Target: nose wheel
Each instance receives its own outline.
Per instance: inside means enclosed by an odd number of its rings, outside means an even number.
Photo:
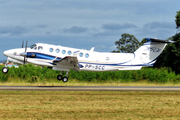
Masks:
[[[64,77],[62,76],[62,72],[61,70],[61,74],[57,76],[57,78],[60,82],[62,79],[63,82],[67,82],[68,80],[68,72],[66,72],[66,76]]]
[[[9,69],[6,67],[5,66],[2,70],[3,73],[8,73]]]

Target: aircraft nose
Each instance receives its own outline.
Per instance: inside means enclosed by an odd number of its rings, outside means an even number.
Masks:
[[[3,52],[4,55],[8,57],[20,56],[21,55],[19,54],[24,52],[24,49],[22,48],[18,48],[16,49],[11,49]]]
[[[4,51],[3,54],[8,57],[8,56],[10,53],[10,51],[8,50],[6,51]]]
[[[15,54],[14,50],[6,50],[8,51],[4,51],[3,54],[8,57],[9,57]]]

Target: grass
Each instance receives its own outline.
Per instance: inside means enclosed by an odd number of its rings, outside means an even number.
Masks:
[[[122,91],[124,92],[110,91],[0,91],[0,119],[35,119],[39,120],[44,119],[65,119],[70,120],[68,119],[74,120],[78,119],[79,120],[89,119],[104,120],[116,120],[123,119],[127,120],[154,119],[180,119],[180,92],[130,92]]]

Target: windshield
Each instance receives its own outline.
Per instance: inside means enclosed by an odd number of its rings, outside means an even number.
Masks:
[[[32,44],[30,48],[32,49],[37,46],[35,45],[37,44],[33,44],[33,46]]]

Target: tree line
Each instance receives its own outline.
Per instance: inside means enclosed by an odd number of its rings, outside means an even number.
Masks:
[[[96,83],[101,82],[99,83],[110,82],[136,82],[141,81],[143,80],[148,82],[165,83],[179,83],[180,79],[180,74],[176,75],[171,69],[172,68],[142,68],[141,70],[123,71],[112,71],[100,72],[84,71],[78,72],[71,70],[69,76],[70,82],[71,80],[75,80],[81,82],[92,82]],[[57,71],[44,67],[43,69],[39,66],[35,66],[32,64],[27,64],[25,65],[20,65],[19,68],[11,67],[8,74],[0,74],[0,82],[27,83],[46,83],[59,82],[56,78],[58,74],[59,76],[59,71]],[[0,65],[0,69],[4,68]],[[62,73],[65,74],[65,72]]]
[[[174,43],[172,43],[168,44],[164,50],[159,57],[154,65],[155,68],[166,67],[170,67],[176,74],[180,74],[180,31],[179,33],[180,27],[180,11],[177,11],[177,13],[175,17],[176,28],[178,32],[173,36],[168,38],[167,40],[177,41]],[[145,37],[140,43],[136,38],[135,36],[130,34],[125,33],[123,34],[122,34],[120,39],[117,41],[115,43],[117,50],[111,51],[113,52],[128,53],[132,53],[142,45],[146,42]]]

